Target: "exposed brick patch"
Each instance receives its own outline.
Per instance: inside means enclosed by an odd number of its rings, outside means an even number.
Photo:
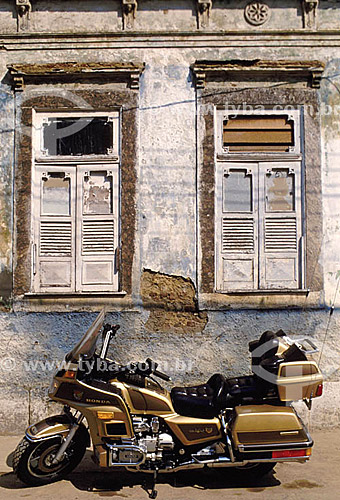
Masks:
[[[145,308],[151,311],[145,326],[149,331],[160,332],[191,333],[203,331],[208,321],[207,314],[198,311],[196,296],[196,291],[193,283],[189,278],[185,278],[181,276],[174,276],[156,272],[149,270],[144,270],[142,275],[141,284],[141,294],[143,302]]]

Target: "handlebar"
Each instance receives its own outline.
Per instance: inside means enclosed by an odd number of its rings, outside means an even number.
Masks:
[[[169,376],[163,373],[156,370],[154,370],[153,373],[153,375],[165,381],[169,381],[172,379]]]
[[[169,376],[157,370],[158,364],[149,358],[148,359],[147,357],[146,362],[149,368],[149,373],[165,381],[170,381],[171,379]]]

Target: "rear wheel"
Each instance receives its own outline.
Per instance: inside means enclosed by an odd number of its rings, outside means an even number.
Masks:
[[[276,463],[269,462],[265,463],[250,463],[246,465],[234,468],[232,471],[236,473],[237,477],[242,477],[252,479],[260,478],[265,475],[272,471],[276,464]]]
[[[13,467],[14,471],[20,480],[29,485],[36,486],[50,483],[62,479],[78,465],[82,459],[85,453],[88,434],[85,427],[81,426],[76,433],[60,462],[56,464],[51,463],[61,444],[61,437],[52,437],[42,441],[32,442],[24,438],[18,445],[14,453],[13,460]]]

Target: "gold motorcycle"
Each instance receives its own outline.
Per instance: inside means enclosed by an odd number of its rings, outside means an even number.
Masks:
[[[81,340],[65,358],[63,366],[54,376],[49,392],[51,400],[65,404],[63,414],[47,418],[29,427],[14,453],[13,468],[18,477],[27,485],[42,485],[61,479],[79,464],[92,441],[94,461],[102,468],[126,467],[127,471],[153,473],[153,487],[148,497],[156,498],[155,486],[157,474],[206,467],[233,467],[235,474],[246,474],[258,477],[267,473],[279,462],[305,462],[310,458],[313,442],[306,428],[292,405],[293,401],[304,400],[310,409],[312,398],[322,396],[322,374],[312,356],[318,350],[309,339],[294,341],[282,332],[266,332],[256,341],[250,342],[249,347],[252,354],[252,375],[226,379],[222,374],[215,374],[204,384],[192,387],[174,387],[170,392],[162,387],[156,378],[169,381],[169,377],[157,370],[157,364],[150,359],[143,363],[133,363],[123,366],[107,358],[110,341],[116,335],[119,325],[104,325],[105,314],[103,310]],[[102,329],[103,340],[100,352],[96,352],[96,344]]]

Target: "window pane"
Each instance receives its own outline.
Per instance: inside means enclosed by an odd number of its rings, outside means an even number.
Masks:
[[[252,212],[252,176],[246,174],[246,171],[231,170],[229,173],[224,175],[223,180],[223,212]]]
[[[253,152],[259,151],[260,152],[281,151],[285,152],[289,151],[289,147],[294,146],[294,125],[292,121],[288,119],[288,116],[282,115],[253,116],[246,115],[242,115],[223,121],[223,147],[228,147],[230,152],[240,152],[244,151]]]
[[[111,214],[113,205],[112,200],[112,177],[107,175],[106,171],[92,171],[89,176],[84,176],[84,182],[83,189],[84,187],[83,214]]]
[[[289,174],[288,169],[273,169],[270,174],[266,175],[266,212],[272,212],[293,211],[295,208],[295,197],[294,174]]]
[[[43,178],[42,195],[42,214],[59,215],[70,215],[70,179],[63,177],[66,175],[62,172],[58,173],[48,173],[48,178]]]
[[[108,149],[113,149],[113,122],[108,121],[107,117],[83,118],[76,118],[66,117],[64,118],[50,118],[43,126],[43,143],[48,155],[56,156],[103,155],[108,155]]]

